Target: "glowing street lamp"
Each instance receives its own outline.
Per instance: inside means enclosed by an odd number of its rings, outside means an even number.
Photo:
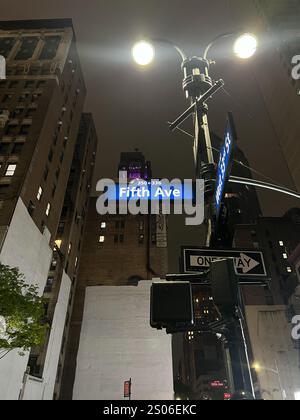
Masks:
[[[155,51],[153,45],[146,41],[140,41],[133,46],[132,51],[132,55],[134,60],[138,65],[142,66],[146,66],[150,64],[153,60],[155,55]]]
[[[258,47],[258,41],[256,36],[250,33],[244,33],[238,37],[234,43],[233,47],[233,51],[236,56],[242,59],[248,59],[252,57],[256,52]],[[132,49],[132,55],[134,60],[138,65],[145,66],[151,64],[154,59],[155,55],[155,49],[151,42],[143,40],[141,40],[134,45]],[[203,56],[206,60],[209,51],[212,46],[219,40],[223,38],[233,37],[236,34],[230,33],[220,35],[208,45]],[[186,57],[182,50],[177,46],[166,40],[158,40],[157,41],[169,44],[173,46],[180,54],[183,61]]]
[[[258,47],[258,41],[256,37],[252,34],[248,33],[242,35],[235,41],[233,49],[236,56],[242,59],[248,59],[252,57],[256,52]]]

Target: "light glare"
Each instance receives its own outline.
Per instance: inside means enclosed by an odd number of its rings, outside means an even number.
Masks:
[[[294,394],[295,398],[295,400],[299,400],[300,402],[300,391],[296,391]]]
[[[234,52],[239,58],[243,59],[247,59],[253,56],[255,53],[257,49],[258,43],[257,38],[252,34],[247,33],[243,35],[238,38],[234,45]]]
[[[134,45],[132,49],[132,55],[134,59],[135,62],[140,65],[143,66],[149,65],[153,60],[155,54],[153,46],[149,43],[145,41],[141,41]]]

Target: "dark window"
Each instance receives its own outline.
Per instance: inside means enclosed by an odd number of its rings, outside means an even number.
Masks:
[[[117,234],[115,234],[114,237],[114,243],[118,243],[118,238],[119,238]]]
[[[6,193],[6,189],[7,191],[9,187],[9,184],[0,184],[0,193]]]
[[[54,183],[52,190],[52,197],[54,197],[56,190],[56,186]]]
[[[31,118],[34,114],[36,112],[36,108],[34,107],[29,108],[26,112],[25,117],[26,118]]]
[[[18,108],[14,109],[14,110],[11,115],[12,118],[19,118],[22,113],[23,113],[24,109],[25,108]]]
[[[58,133],[56,132],[53,136],[53,142],[54,146],[56,146],[58,139]]]
[[[121,221],[120,225],[121,227],[121,229],[125,229],[125,221]]]
[[[0,143],[0,154],[2,155],[6,155],[10,154],[10,147],[11,147],[10,143]]]
[[[38,364],[38,356],[34,355],[30,355],[29,358],[27,365],[28,365],[29,369],[29,371],[30,375],[35,376],[39,376],[40,372],[40,367]]]
[[[15,144],[14,144],[12,152],[14,154],[21,154],[24,144],[22,143],[17,143]]]
[[[6,127],[5,134],[8,135],[15,135],[16,133],[16,132],[18,125],[10,124],[7,126]]]
[[[46,285],[44,291],[46,293],[50,293],[52,290],[54,279],[54,277],[52,276],[50,277],[48,277],[47,280]]]
[[[68,206],[63,206],[62,210],[61,217],[64,218],[67,216],[68,212]]]
[[[123,243],[124,241],[124,236],[122,233],[119,238],[120,243]]]
[[[46,167],[44,171],[43,177],[44,179],[44,181],[46,181],[48,177],[49,171],[48,167]]]
[[[39,82],[38,80],[37,87],[38,89],[43,88],[46,84],[46,80],[40,80]]]
[[[22,125],[19,133],[21,135],[28,135],[31,127],[31,125],[25,124],[27,125]]]
[[[9,89],[13,89],[17,87],[19,83],[19,81],[11,81],[9,84]]]
[[[51,148],[48,155],[48,160],[51,162],[53,159],[53,151]]]
[[[31,216],[32,216],[35,209],[35,206],[33,202],[31,200],[28,205],[28,212],[30,215]]]
[[[20,95],[20,96],[18,100],[19,102],[23,102],[27,100],[29,96],[29,94],[24,94]]]
[[[58,167],[55,174],[55,175],[58,180],[60,173],[60,168]]]
[[[29,89],[34,87],[35,83],[35,81],[31,80],[30,81],[26,81],[25,86],[26,89]]]
[[[41,95],[41,93],[34,93],[32,96],[32,101],[35,102],[38,100]]]
[[[54,58],[55,58],[61,40],[61,36],[48,36],[46,37],[45,38],[45,43],[42,51],[40,56],[40,60],[50,60]]]
[[[64,153],[62,152],[60,156],[60,161],[62,164],[64,157]]]
[[[116,221],[115,226],[116,229],[119,229],[120,223],[119,221]]]
[[[65,225],[65,223],[64,222],[60,222],[58,228],[57,234],[60,235],[62,235],[64,231]]]
[[[58,365],[57,373],[56,382],[58,383],[60,381],[60,377],[62,368],[61,364]]]
[[[22,43],[18,52],[15,58],[15,60],[27,60],[31,58],[32,57],[39,40],[37,37],[24,37],[22,41]]]
[[[15,38],[10,38],[6,37],[8,38],[0,38],[0,55],[5,56],[3,57],[7,58],[14,44],[15,40]]]
[[[2,102],[5,103],[9,102],[13,97],[13,95],[11,94],[8,94],[4,95]]]

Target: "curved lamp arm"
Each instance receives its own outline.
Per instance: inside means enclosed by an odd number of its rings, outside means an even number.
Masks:
[[[206,60],[207,60],[207,57],[210,50],[215,44],[218,40],[236,35],[236,33],[224,33],[219,35],[210,42],[206,48],[204,54],[203,58]]]
[[[151,41],[161,43],[166,44],[172,47],[177,51],[181,58],[183,62],[184,61],[188,58],[187,57],[185,53],[182,49],[172,42],[166,39],[162,38],[150,38]]]

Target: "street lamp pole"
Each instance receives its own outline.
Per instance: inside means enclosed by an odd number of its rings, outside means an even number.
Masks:
[[[204,51],[203,57],[197,57],[187,58],[186,54],[177,46],[169,41],[160,39],[153,40],[173,46],[180,56],[182,61],[181,65],[184,77],[182,86],[187,99],[189,99],[191,104],[187,110],[170,125],[170,129],[174,130],[179,127],[186,118],[193,114],[194,130],[194,156],[196,172],[196,178],[204,179],[205,211],[205,220],[207,228],[207,235],[206,244],[208,247],[212,246],[217,222],[214,198],[216,179],[216,166],[214,160],[208,121],[208,107],[207,102],[218,90],[224,86],[223,79],[215,83],[212,79],[209,74],[210,65],[214,63],[207,58],[211,47],[220,39],[234,35],[230,33],[220,35],[211,42]],[[245,348],[241,346],[242,340],[242,333],[238,328],[239,326],[236,319],[231,332],[230,341],[230,350],[231,356],[239,355],[239,358],[247,356]],[[248,382],[244,376],[244,372],[235,369],[235,382],[237,386],[249,387]],[[243,42],[252,48],[251,52],[255,52],[256,45],[253,41],[254,37],[248,34],[244,36],[244,41],[240,41],[239,48]],[[133,48],[133,55],[138,63],[138,46]],[[147,58],[142,56],[140,61],[143,65],[147,64]],[[250,369],[249,371],[250,381],[250,387],[253,394]],[[244,54],[243,58],[249,58],[252,54]],[[149,47],[150,57],[154,55]]]

